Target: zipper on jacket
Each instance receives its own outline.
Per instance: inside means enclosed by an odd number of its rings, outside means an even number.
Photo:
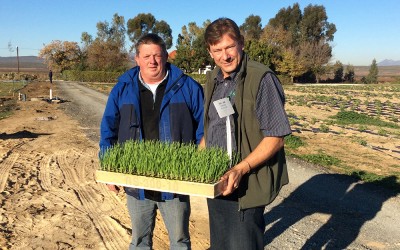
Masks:
[[[155,93],[153,97],[153,101],[152,110],[154,111],[156,99],[157,97],[157,92],[158,88],[157,88]]]

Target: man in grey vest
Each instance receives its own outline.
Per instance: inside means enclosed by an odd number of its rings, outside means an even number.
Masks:
[[[250,60],[244,51],[244,40],[236,23],[229,18],[219,18],[213,22],[206,28],[205,37],[209,53],[217,66],[213,71],[209,72],[205,88],[204,129],[205,134],[204,147],[211,147],[216,146],[224,148],[229,152],[238,152],[242,160],[226,172],[220,179],[226,182],[226,187],[221,196],[207,200],[209,213],[211,250],[216,249],[264,249],[263,237],[265,229],[264,216],[265,206],[274,200],[282,186],[288,183],[288,176],[284,151],[284,137],[292,132],[284,107],[285,98],[283,89],[276,75],[266,66],[257,62]]]

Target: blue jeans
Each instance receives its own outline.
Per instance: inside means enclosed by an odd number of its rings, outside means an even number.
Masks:
[[[132,240],[129,247],[130,250],[137,249],[152,249],[153,240],[152,242],[153,231],[155,226],[156,210],[159,209],[164,221],[164,223],[168,232],[170,244],[170,249],[191,249],[191,245],[189,233],[190,202],[189,196],[178,196],[172,200],[160,201],[155,201],[147,199],[143,200],[139,200],[132,196],[127,195],[127,203],[132,225]]]
[[[264,213],[264,207],[251,208],[242,211],[238,211],[239,207],[238,202],[236,201],[220,199],[216,198],[217,199],[207,199],[208,210],[209,212],[210,236],[210,250],[219,250],[223,249],[230,250],[260,250],[264,249],[264,243],[263,239],[265,228],[265,224],[263,215]]]

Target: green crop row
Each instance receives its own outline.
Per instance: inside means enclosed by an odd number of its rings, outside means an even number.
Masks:
[[[386,127],[398,129],[400,126],[395,123],[390,122],[386,122],[367,115],[358,113],[353,111],[341,111],[336,114],[336,115],[329,117],[336,119],[336,123],[341,124],[355,124],[368,125],[372,125],[382,127]]]

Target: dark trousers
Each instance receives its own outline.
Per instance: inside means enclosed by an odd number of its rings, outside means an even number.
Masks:
[[[239,211],[238,201],[225,200],[216,198],[217,199],[207,199],[209,215],[210,235],[210,250],[259,250],[264,249],[264,243],[263,239],[265,228],[265,224],[263,215],[265,207],[261,207],[248,209],[241,211]]]

